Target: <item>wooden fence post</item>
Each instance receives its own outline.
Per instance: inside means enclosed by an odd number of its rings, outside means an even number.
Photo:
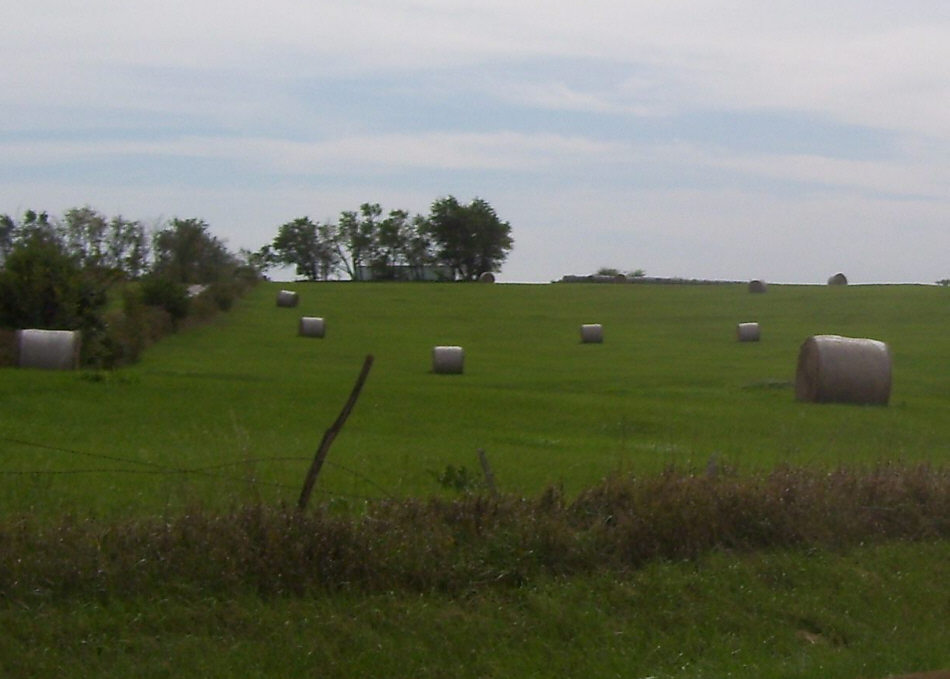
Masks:
[[[343,426],[355,404],[372,366],[374,357],[368,354],[353,389],[340,414],[331,426],[326,431],[309,469],[297,504],[298,510],[305,509],[311,495],[315,483],[333,441]]]

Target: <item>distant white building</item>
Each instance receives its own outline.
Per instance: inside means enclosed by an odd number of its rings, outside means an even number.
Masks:
[[[397,265],[385,268],[384,272],[371,266],[361,266],[357,268],[357,280],[362,281],[386,280],[405,281],[419,281],[438,282],[455,280],[455,271],[453,267],[445,265],[419,266]]]

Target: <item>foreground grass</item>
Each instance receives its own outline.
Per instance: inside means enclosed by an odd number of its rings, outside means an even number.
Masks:
[[[533,500],[513,496],[369,502],[360,513],[336,513],[323,506],[307,512],[257,505],[221,513],[200,509],[181,515],[116,522],[66,516],[55,522],[23,516],[0,522],[0,668],[5,676],[286,676],[302,673],[332,676],[506,677],[510,676],[759,677],[867,677],[950,666],[950,586],[950,473],[935,469],[886,466],[862,473],[783,469],[750,478],[711,468],[700,473],[667,472],[659,476],[608,479],[569,502],[554,488]]]
[[[113,677],[356,677],[715,677],[852,679],[950,667],[950,587],[950,543],[941,542],[863,546],[843,551],[810,550],[770,551],[743,555],[720,551],[690,562],[659,561],[634,572],[565,578],[544,577],[516,588],[485,588],[455,595],[393,591],[370,594],[341,591],[304,597],[215,596],[199,591],[159,591],[137,598],[98,597],[0,602],[0,674],[11,678],[40,676]]]

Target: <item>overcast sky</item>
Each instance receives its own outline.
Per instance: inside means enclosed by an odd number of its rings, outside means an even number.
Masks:
[[[367,201],[424,215],[437,197],[484,198],[512,228],[515,245],[499,281],[546,281],[607,267],[645,270],[649,275],[817,283],[842,270],[852,282],[933,282],[950,274],[950,3],[925,0],[805,2],[588,0],[579,4],[510,0],[355,0],[212,3],[206,0],[33,0],[5,3],[0,12],[0,213],[17,215],[29,208],[57,215],[79,205],[151,223],[173,217],[202,217],[230,248],[258,248],[272,239],[280,224],[305,215],[324,222]]]

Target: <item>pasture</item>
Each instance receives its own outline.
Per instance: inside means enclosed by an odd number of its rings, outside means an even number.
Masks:
[[[948,290],[921,286],[770,286],[767,294],[750,295],[744,286],[338,284],[298,284],[299,307],[277,308],[278,284],[262,284],[213,323],[173,335],[148,350],[140,364],[109,373],[0,369],[0,628],[0,675],[9,676],[285,677],[290,675],[460,677],[554,676],[870,678],[949,666],[945,472],[871,473],[876,501],[869,507],[854,473],[822,474],[837,468],[872,469],[889,461],[946,468],[948,457]],[[888,341],[893,355],[893,389],[888,407],[796,403],[793,386],[798,348],[808,336],[825,332]],[[376,360],[354,412],[333,445],[307,515],[278,507],[294,503],[322,433],[337,417],[366,355]],[[449,466],[478,478],[478,448],[487,452],[503,496],[496,501],[457,493],[437,480]],[[464,374],[433,374],[431,349],[439,344],[465,347]],[[632,511],[614,513],[638,494],[613,478],[627,474],[690,491],[641,495]],[[746,477],[783,465],[790,469],[770,494]],[[297,336],[300,316],[326,318],[324,338]],[[737,342],[737,322],[760,323],[761,342]],[[602,323],[604,343],[582,344],[580,325]],[[709,460],[737,469],[737,474],[706,475]],[[687,484],[658,471],[698,469]],[[785,513],[805,518],[780,539]],[[399,503],[363,502],[387,496],[409,499]],[[813,529],[818,537],[795,538],[801,528]]]
[[[926,286],[770,286],[767,294],[749,294],[745,286],[628,285],[262,284],[211,324],[171,336],[148,350],[140,364],[110,373],[1,370],[0,395],[6,415],[0,423],[0,510],[41,513],[154,514],[192,504],[223,507],[249,500],[294,502],[317,444],[342,407],[367,353],[376,361],[354,412],[331,450],[312,501],[349,505],[364,498],[422,496],[445,492],[435,478],[449,466],[480,474],[475,450],[485,449],[502,492],[534,495],[554,484],[570,495],[615,472],[652,473],[670,465],[703,468],[711,458],[740,470],[761,470],[784,464],[825,468],[870,466],[882,461],[945,463],[950,457],[950,371],[950,296],[946,289]],[[810,335],[829,333],[887,341],[893,355],[893,388],[889,407],[796,403],[793,384],[799,345]],[[432,372],[431,349],[438,344],[465,347],[464,375],[437,375]],[[301,315],[326,319],[325,338],[297,336]],[[751,321],[761,324],[761,342],[736,342],[736,324]],[[603,344],[581,344],[579,330],[583,323],[603,324]],[[274,302],[281,287],[299,291],[299,308],[280,308]]]

